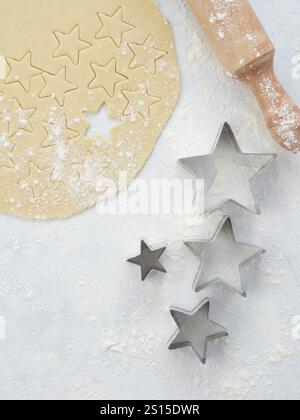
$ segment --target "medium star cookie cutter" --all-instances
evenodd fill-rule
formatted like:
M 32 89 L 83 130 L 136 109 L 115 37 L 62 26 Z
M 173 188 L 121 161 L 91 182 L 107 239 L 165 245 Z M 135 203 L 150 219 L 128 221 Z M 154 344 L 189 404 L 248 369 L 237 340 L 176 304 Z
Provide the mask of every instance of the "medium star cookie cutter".
M 210 214 L 218 210 L 223 210 L 234 206 L 255 214 L 260 214 L 258 195 L 255 191 L 254 185 L 257 177 L 269 163 L 275 159 L 278 155 L 267 153 L 262 154 L 254 153 L 243 153 L 229 124 L 224 123 L 213 146 L 211 154 L 180 159 L 179 162 L 191 175 L 197 178 L 204 179 L 205 183 L 205 193 L 204 214 Z
M 225 328 L 218 324 L 210 320 L 209 314 L 210 312 L 210 301 L 206 298 L 191 312 L 173 308 L 171 308 L 171 314 L 178 327 L 178 329 L 171 339 L 169 345 L 169 350 L 175 350 L 187 347 L 191 347 L 204 365 L 206 363 L 207 357 L 208 344 L 212 341 L 225 337 L 229 335 Z
M 195 278 L 193 286 L 196 292 L 200 292 L 208 287 L 217 283 L 221 283 L 228 287 L 237 291 L 244 297 L 246 297 L 246 286 L 241 278 L 240 270 L 244 266 L 265 253 L 265 250 L 251 245 L 241 243 L 236 241 L 231 219 L 225 215 L 213 236 L 210 240 L 202 240 L 194 242 L 186 242 L 185 244 L 201 262 L 199 269 Z

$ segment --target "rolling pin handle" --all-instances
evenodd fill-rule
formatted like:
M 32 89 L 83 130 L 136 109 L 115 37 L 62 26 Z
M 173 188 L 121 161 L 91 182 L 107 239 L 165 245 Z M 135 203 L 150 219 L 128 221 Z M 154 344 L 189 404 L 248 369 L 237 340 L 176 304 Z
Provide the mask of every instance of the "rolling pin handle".
M 244 81 L 250 88 L 256 97 L 261 109 L 267 125 L 272 135 L 277 142 L 288 150 L 295 152 L 300 151 L 300 110 L 278 81 L 273 69 L 274 53 L 266 60 L 262 61 L 259 66 L 256 65 L 244 72 L 244 75 L 239 75 L 240 80 Z

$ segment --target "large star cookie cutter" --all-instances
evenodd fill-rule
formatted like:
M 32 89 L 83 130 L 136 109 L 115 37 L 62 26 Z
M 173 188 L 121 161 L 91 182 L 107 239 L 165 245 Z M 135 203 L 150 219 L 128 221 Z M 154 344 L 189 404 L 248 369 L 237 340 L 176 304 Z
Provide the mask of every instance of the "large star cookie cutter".
M 278 156 L 275 154 L 263 154 L 243 153 L 229 124 L 225 123 L 222 127 L 218 135 L 211 154 L 180 159 L 179 162 L 191 175 L 197 178 L 204 179 L 205 183 L 205 194 L 204 213 L 209 214 L 219 209 L 228 214 L 227 209 L 231 209 L 237 206 L 252 213 L 256 214 L 260 214 L 259 201 L 259 196 L 255 190 L 255 181 L 257 177 L 268 164 Z

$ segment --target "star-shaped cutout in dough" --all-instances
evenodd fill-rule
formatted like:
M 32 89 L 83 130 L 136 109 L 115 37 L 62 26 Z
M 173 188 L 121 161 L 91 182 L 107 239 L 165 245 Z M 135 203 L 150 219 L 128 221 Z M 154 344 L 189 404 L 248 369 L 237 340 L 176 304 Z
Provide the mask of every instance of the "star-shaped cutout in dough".
M 116 87 L 119 83 L 123 82 L 129 78 L 117 72 L 117 64 L 116 59 L 112 59 L 106 66 L 102 66 L 92 62 L 91 66 L 94 73 L 94 77 L 90 83 L 89 86 L 90 89 L 95 89 L 100 88 L 104 89 L 108 96 L 113 97 L 115 93 Z
M 17 99 L 13 97 L 10 110 L 3 113 L 2 116 L 3 119 L 8 122 L 8 135 L 11 137 L 18 134 L 22 131 L 32 132 L 32 126 L 30 122 L 31 117 L 33 116 L 36 111 L 36 108 L 32 108 L 28 109 L 23 108 Z
M 152 35 L 149 35 L 147 39 L 145 40 L 143 44 L 131 43 L 128 44 L 134 55 L 133 59 L 129 66 L 129 68 L 133 69 L 141 67 L 145 68 L 153 74 L 157 73 L 156 72 L 157 66 L 157 61 L 168 54 L 165 51 L 155 48 L 154 40 Z
M 112 130 L 120 124 L 119 120 L 110 116 L 109 110 L 106 104 L 105 105 L 101 105 L 100 109 L 96 113 L 90 112 L 87 113 L 87 118 L 89 122 L 89 126 L 86 133 L 86 138 L 95 137 L 99 137 L 99 136 L 107 142 L 111 139 Z
M 253 213 L 259 214 L 260 209 L 252 191 L 255 178 L 267 165 L 272 160 L 277 156 L 274 154 L 246 154 L 241 151 L 229 124 L 225 123 L 221 130 L 213 149 L 212 155 L 200 156 L 182 159 L 179 162 L 194 176 L 205 181 L 205 213 L 210 213 L 229 203 L 236 205 Z
M 98 39 L 111 38 L 117 47 L 122 46 L 123 36 L 126 33 L 136 28 L 124 20 L 122 7 L 120 7 L 112 16 L 98 12 L 98 16 L 102 25 L 102 27 L 95 37 Z
M 133 91 L 123 90 L 122 92 L 126 99 L 128 103 L 124 111 L 124 116 L 131 115 L 140 114 L 144 119 L 148 119 L 150 117 L 150 113 L 151 107 L 161 101 L 161 98 L 150 94 L 148 90 L 145 81 L 145 83 L 141 84 L 137 90 Z
M 194 284 L 195 291 L 198 292 L 215 283 L 220 282 L 233 289 L 238 291 L 242 296 L 246 297 L 246 288 L 241 279 L 240 272 L 240 268 L 265 252 L 263 249 L 249 245 L 236 242 L 231 220 L 226 216 L 210 241 L 205 241 L 191 242 L 185 243 L 188 247 L 201 261 L 200 267 L 195 279 Z
M 73 130 L 68 127 L 67 119 L 66 115 L 63 115 L 54 122 L 49 122 L 45 128 L 47 135 L 46 140 L 42 143 L 42 147 L 46 147 L 57 146 L 61 144 L 67 144 L 71 139 L 79 136 L 79 133 Z
M 166 248 L 156 249 L 158 250 L 152 250 L 145 241 L 141 241 L 141 253 L 139 256 L 129 259 L 128 262 L 136 265 L 140 266 L 141 270 L 142 282 L 154 271 L 162 272 L 163 273 L 167 273 L 160 260 L 161 257 L 166 250 Z
M 110 166 L 110 163 L 101 161 L 96 161 L 96 158 L 94 158 L 93 153 L 89 150 L 86 155 L 85 159 L 81 162 L 78 163 L 74 163 L 71 165 L 78 177 L 78 181 L 81 185 L 86 186 L 94 187 L 96 185 L 97 192 L 103 192 L 101 182 L 103 178 L 104 171 Z M 103 189 L 106 190 L 106 188 Z
M 54 169 L 49 168 L 41 169 L 38 165 L 33 162 L 29 162 L 29 175 L 24 179 L 20 183 L 20 187 L 23 189 L 27 188 L 31 188 L 34 198 L 37 199 L 41 198 L 43 194 L 49 187 L 51 182 L 51 177 Z
M 63 67 L 58 73 L 54 75 L 47 73 L 43 73 L 43 77 L 45 82 L 45 86 L 40 95 L 41 98 L 52 97 L 56 99 L 60 106 L 63 106 L 65 102 L 65 95 L 70 92 L 75 91 L 78 87 L 69 81 L 67 80 L 66 73 L 66 67 Z
M 5 133 L 0 135 L 0 169 L 2 168 L 6 168 L 11 169 L 15 167 L 15 164 L 12 157 L 16 145 L 11 143 L 7 133 Z
M 81 39 L 80 34 L 80 28 L 77 24 L 69 33 L 59 32 L 58 31 L 54 32 L 54 36 L 55 36 L 58 42 L 58 46 L 54 52 L 52 57 L 56 58 L 65 56 L 69 58 L 75 65 L 79 65 L 80 53 L 84 50 L 89 48 L 93 45 L 88 42 Z
M 29 92 L 31 87 L 31 79 L 36 76 L 41 74 L 43 71 L 37 68 L 32 65 L 32 56 L 30 50 L 21 60 L 17 60 L 12 58 L 6 58 L 7 62 L 10 69 L 9 73 L 5 80 L 5 84 L 18 83 L 23 87 L 25 91 Z
M 191 347 L 204 365 L 206 363 L 207 357 L 208 344 L 212 341 L 228 336 L 228 332 L 220 325 L 210 320 L 209 314 L 210 312 L 210 303 L 208 299 L 205 299 L 191 312 L 178 309 L 171 309 L 171 314 L 178 327 L 178 330 L 170 341 L 169 348 L 171 350 L 181 349 L 187 347 Z

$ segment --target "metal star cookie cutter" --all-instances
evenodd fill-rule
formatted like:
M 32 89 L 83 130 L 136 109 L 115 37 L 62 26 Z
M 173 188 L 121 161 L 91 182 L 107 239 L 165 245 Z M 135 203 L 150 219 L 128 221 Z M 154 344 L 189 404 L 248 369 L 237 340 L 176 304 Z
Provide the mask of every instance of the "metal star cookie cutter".
M 233 206 L 237 206 L 242 209 L 255 214 L 260 214 L 258 199 L 258 195 L 254 190 L 254 185 L 257 177 L 268 164 L 277 157 L 277 155 L 268 153 L 261 154 L 257 153 L 243 153 L 229 124 L 224 123 L 213 146 L 211 154 L 180 159 L 179 162 L 191 175 L 197 178 L 204 179 L 205 183 L 205 194 L 204 213 L 209 214 L 219 209 L 222 210 Z
M 187 347 L 192 347 L 196 354 L 203 364 L 205 364 L 207 359 L 207 351 L 209 342 L 210 342 L 229 335 L 225 328 L 218 324 L 210 320 L 209 314 L 210 310 L 210 301 L 206 298 L 191 312 L 174 308 L 171 308 L 171 315 L 178 327 L 178 329 L 171 339 L 169 345 L 169 350 L 175 350 Z
M 167 272 L 166 270 L 160 261 L 161 256 L 163 255 L 166 250 L 166 247 L 154 250 L 149 246 L 145 240 L 141 240 L 141 254 L 131 259 L 127 260 L 127 262 L 140 266 L 141 270 L 141 277 L 143 282 L 147 277 L 154 271 L 165 273 Z
M 221 283 L 228 287 L 237 291 L 244 297 L 246 297 L 246 286 L 241 278 L 240 270 L 244 266 L 265 253 L 264 249 L 242 243 L 236 241 L 231 219 L 225 215 L 213 236 L 210 240 L 201 240 L 194 242 L 186 242 L 185 244 L 192 252 L 196 256 L 200 259 L 201 263 L 193 284 L 195 291 L 199 292 L 216 283 Z

